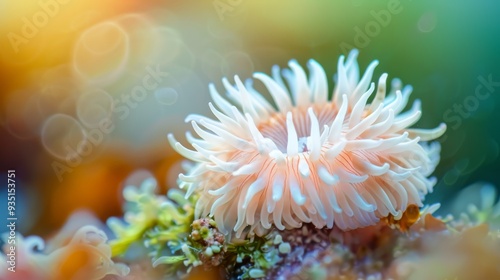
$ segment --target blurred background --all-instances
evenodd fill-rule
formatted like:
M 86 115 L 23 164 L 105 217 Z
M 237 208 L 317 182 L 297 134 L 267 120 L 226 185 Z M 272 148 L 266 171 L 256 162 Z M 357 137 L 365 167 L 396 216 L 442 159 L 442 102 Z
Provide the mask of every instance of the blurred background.
M 2 188 L 0 192 L 1 205 L 6 204 L 7 170 L 16 170 L 17 212 L 21 234 L 48 237 L 60 228 L 73 212 L 85 209 L 102 221 L 121 214 L 121 192 L 129 175 L 136 170 L 147 170 L 157 178 L 162 192 L 174 185 L 182 158 L 172 151 L 165 136 L 172 131 L 180 141 L 185 141 L 184 132 L 190 128 L 183 120 L 190 113 L 208 114 L 208 83 L 213 82 L 221 89 L 221 77 L 238 75 L 245 80 L 255 71 L 269 73 L 272 65 L 286 66 L 287 61 L 295 57 L 303 66 L 310 57 L 316 59 L 330 76 L 335 73 L 338 56 L 356 47 L 360 50 L 359 60 L 362 72 L 373 58 L 380 61 L 375 77 L 385 72 L 415 87 L 410 100 L 422 99 L 424 116 L 416 126 L 432 128 L 445 121 L 449 128 L 442 138 L 442 160 L 435 173 L 439 183 L 426 202 L 448 202 L 465 186 L 477 182 L 488 182 L 500 187 L 499 162 L 500 126 L 494 122 L 500 118 L 500 30 L 500 1 L 422 1 L 400 0 L 378 1 L 220 0 L 206 1 L 154 0 L 64 0 L 12 1 L 0 0 L 0 111 Z M 0 220 L 8 215 L 1 206 Z

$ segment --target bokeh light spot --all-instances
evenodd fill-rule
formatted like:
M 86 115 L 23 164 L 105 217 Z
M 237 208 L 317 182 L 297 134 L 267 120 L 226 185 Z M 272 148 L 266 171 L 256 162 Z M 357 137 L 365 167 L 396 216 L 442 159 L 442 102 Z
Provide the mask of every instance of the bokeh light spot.
M 433 31 L 435 28 L 437 23 L 437 19 L 435 13 L 433 12 L 425 12 L 420 18 L 417 24 L 418 30 L 425 33 Z
M 41 135 L 42 144 L 47 151 L 52 155 L 57 158 L 65 160 L 73 156 L 75 152 L 77 152 L 79 146 L 87 140 L 85 131 L 78 121 L 69 115 L 61 114 L 55 114 L 47 119 L 42 128 Z
M 444 182 L 448 185 L 452 185 L 455 184 L 460 176 L 460 172 L 457 169 L 453 168 L 445 174 L 443 178 Z
M 98 127 L 101 121 L 110 117 L 112 113 L 113 107 L 113 98 L 105 91 L 101 89 L 95 89 L 95 90 L 87 92 L 80 96 L 77 103 L 77 114 L 80 121 L 86 126 L 90 128 Z
M 72 93 L 74 93 L 74 89 L 66 86 L 60 85 L 46 85 L 37 93 L 36 98 L 38 111 L 45 117 L 47 117 L 55 113 L 72 113 L 74 109 L 74 103 L 76 99 L 76 95 Z
M 88 82 L 92 84 L 109 84 L 115 81 L 124 70 L 129 58 L 129 38 L 126 32 L 116 23 L 110 21 L 95 25 L 84 32 L 80 37 L 75 47 L 73 60 L 75 72 Z
M 154 94 L 157 101 L 164 105 L 171 105 L 175 104 L 178 98 L 178 94 L 176 90 L 172 88 L 160 88 L 156 90 Z

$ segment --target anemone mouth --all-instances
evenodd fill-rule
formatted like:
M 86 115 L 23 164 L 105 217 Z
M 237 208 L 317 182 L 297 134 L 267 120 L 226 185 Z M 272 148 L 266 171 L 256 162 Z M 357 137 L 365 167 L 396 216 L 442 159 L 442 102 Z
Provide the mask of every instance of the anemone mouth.
M 308 146 L 308 140 L 311 136 L 311 124 L 312 120 L 308 113 L 308 109 L 311 108 L 315 114 L 320 130 L 320 134 L 324 132 L 327 126 L 331 125 L 338 113 L 338 108 L 332 103 L 329 102 L 324 104 L 315 104 L 309 107 L 295 107 L 289 111 L 292 119 L 292 123 L 295 129 L 299 153 L 307 152 L 311 150 Z M 287 131 L 287 114 L 282 112 L 276 112 L 267 119 L 257 124 L 257 128 L 264 137 L 273 141 L 282 153 L 287 153 L 287 145 L 290 140 L 289 131 Z

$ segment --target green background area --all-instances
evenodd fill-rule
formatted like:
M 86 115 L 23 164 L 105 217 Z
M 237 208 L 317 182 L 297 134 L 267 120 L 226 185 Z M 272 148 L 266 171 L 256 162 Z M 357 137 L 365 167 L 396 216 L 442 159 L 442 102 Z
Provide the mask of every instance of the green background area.
M 269 1 L 264 4 L 248 4 L 243 1 L 241 9 L 236 8 L 225 20 L 234 24 L 250 48 L 258 49 L 265 46 L 287 51 L 279 61 L 252 55 L 256 71 L 269 72 L 271 65 L 276 63 L 285 66 L 289 56 L 296 57 L 303 66 L 309 57 L 316 59 L 324 66 L 327 73 L 335 73 L 337 57 L 351 47 L 360 49 L 359 61 L 362 71 L 372 59 L 379 59 L 379 63 L 374 78 L 387 71 L 389 78 L 400 77 L 405 84 L 410 84 L 415 88 L 410 100 L 422 99 L 423 116 L 415 127 L 432 128 L 444 121 L 448 126 L 446 134 L 439 140 L 442 144 L 441 162 L 435 173 L 438 183 L 433 194 L 428 197 L 427 202 L 444 201 L 469 184 L 480 181 L 490 182 L 500 187 L 499 162 L 500 125 L 496 122 L 500 117 L 498 106 L 500 95 L 500 1 L 302 1 L 294 0 L 285 5 L 280 1 Z M 484 85 L 484 80 L 494 82 L 489 88 Z M 255 9 L 260 9 L 259 21 L 255 17 Z

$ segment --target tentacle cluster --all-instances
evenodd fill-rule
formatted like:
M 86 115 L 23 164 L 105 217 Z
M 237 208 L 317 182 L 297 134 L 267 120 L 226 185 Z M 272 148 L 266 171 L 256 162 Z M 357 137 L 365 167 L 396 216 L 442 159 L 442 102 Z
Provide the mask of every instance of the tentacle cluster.
M 187 187 L 187 197 L 194 192 L 202 192 L 196 207 L 196 217 L 213 216 L 221 230 L 225 234 L 234 232 L 239 236 L 250 231 L 262 235 L 274 225 L 279 229 L 300 227 L 302 223 L 312 223 L 317 227 L 337 227 L 346 230 L 373 224 L 389 214 L 399 218 L 409 204 L 421 205 L 425 195 L 432 190 L 435 180 L 429 177 L 439 160 L 440 144 L 424 142 L 440 137 L 446 129 L 444 123 L 434 129 L 408 129 L 419 120 L 421 113 L 420 102 L 416 100 L 408 111 L 403 112 L 412 90 L 411 86 L 402 87 L 401 81 L 395 78 L 387 95 L 387 73 L 380 76 L 377 87 L 371 80 L 378 61 L 372 62 L 360 78 L 356 51 L 352 51 L 346 59 L 340 57 L 332 97 L 329 98 L 327 77 L 322 67 L 314 60 L 308 61 L 309 77 L 294 59 L 288 63 L 290 68 L 282 70 L 276 65 L 272 70 L 272 77 L 258 72 L 252 75 L 266 86 L 274 102 L 270 102 L 253 88 L 251 79 L 244 84 L 236 75 L 234 85 L 223 78 L 228 97 L 223 98 L 211 84 L 209 88 L 214 104 L 208 104 L 216 119 L 193 115 L 187 117 L 199 139 L 187 132 L 187 138 L 194 150 L 187 149 L 169 135 L 170 144 L 181 154 L 196 163 L 187 173 L 179 175 L 181 187 Z

